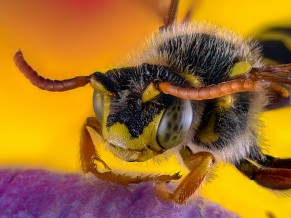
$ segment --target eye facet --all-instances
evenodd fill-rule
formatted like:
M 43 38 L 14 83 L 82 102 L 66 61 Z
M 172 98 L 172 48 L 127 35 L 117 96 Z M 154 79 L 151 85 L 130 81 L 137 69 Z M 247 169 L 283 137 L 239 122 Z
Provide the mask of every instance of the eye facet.
M 165 110 L 164 114 L 161 119 L 157 132 L 157 140 L 160 145 L 164 148 L 168 149 L 176 146 L 180 144 L 183 140 L 187 134 L 190 128 L 193 119 L 193 115 L 192 106 L 189 100 L 182 100 L 178 99 L 173 103 Z
M 96 117 L 100 122 L 101 123 L 103 123 L 104 109 L 104 95 L 97 91 L 94 91 L 93 98 L 93 106 Z

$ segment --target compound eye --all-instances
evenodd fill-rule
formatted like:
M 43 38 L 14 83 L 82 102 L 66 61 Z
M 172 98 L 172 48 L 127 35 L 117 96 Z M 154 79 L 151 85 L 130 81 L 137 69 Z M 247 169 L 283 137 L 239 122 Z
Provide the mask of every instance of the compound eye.
M 188 100 L 182 100 L 178 99 L 173 102 L 165 111 L 161 119 L 157 132 L 157 141 L 163 148 L 168 149 L 174 147 L 178 145 L 183 141 L 187 134 L 191 126 L 193 118 L 193 112 L 191 102 Z
M 103 123 L 104 109 L 103 110 L 104 106 L 104 95 L 97 91 L 94 91 L 93 98 L 93 106 L 96 117 L 100 123 Z

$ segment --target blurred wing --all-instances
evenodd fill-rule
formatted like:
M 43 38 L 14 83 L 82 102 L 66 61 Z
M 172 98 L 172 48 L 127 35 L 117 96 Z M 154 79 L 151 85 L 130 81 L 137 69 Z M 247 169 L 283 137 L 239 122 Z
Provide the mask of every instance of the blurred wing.
M 290 25 L 288 26 L 272 26 L 265 29 L 255 36 L 255 39 L 258 40 L 262 48 L 262 53 L 264 57 L 267 61 L 268 62 L 280 64 L 284 64 L 291 63 L 291 19 L 290 21 Z
M 179 4 L 180 0 L 165 0 L 161 1 L 151 0 L 139 0 L 145 5 L 149 8 L 155 13 L 156 13 L 163 22 L 163 26 L 166 27 L 170 26 L 172 24 L 176 21 L 176 19 L 178 12 Z M 192 0 L 188 2 L 187 3 L 186 8 L 186 12 L 181 19 L 182 24 L 183 23 L 192 21 L 191 20 L 191 18 L 199 6 L 202 0 Z
M 169 0 L 155 1 L 157 0 L 139 0 L 141 3 L 147 7 L 157 15 L 163 23 L 163 25 L 166 21 L 171 1 Z
M 281 64 L 279 69 L 276 70 L 274 66 L 270 72 L 262 72 L 260 73 L 262 77 L 267 78 L 282 85 L 291 93 L 291 75 L 290 71 L 291 55 L 291 20 L 285 25 L 269 26 L 253 37 L 260 43 L 262 50 L 262 54 L 267 64 Z M 282 98 L 279 96 L 272 96 L 269 103 L 266 107 L 267 110 L 279 108 L 291 105 L 290 99 Z

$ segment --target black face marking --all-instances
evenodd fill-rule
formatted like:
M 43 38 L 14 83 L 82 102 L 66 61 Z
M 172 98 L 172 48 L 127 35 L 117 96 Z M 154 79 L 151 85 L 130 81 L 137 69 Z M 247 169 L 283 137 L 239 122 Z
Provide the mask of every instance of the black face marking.
M 237 133 L 244 132 L 247 125 L 247 118 L 250 105 L 250 101 L 252 93 L 237 93 L 233 105 L 231 109 L 222 111 L 215 107 L 215 100 L 208 101 L 205 108 L 200 125 L 198 128 L 197 133 L 193 138 L 193 142 L 198 145 L 210 149 L 216 148 L 217 149 L 221 149 L 228 145 L 230 145 L 234 143 L 237 137 Z M 202 129 L 207 126 L 212 116 L 216 117 L 215 118 L 214 125 L 214 133 L 219 137 L 217 141 L 210 145 L 202 143 L 197 136 L 199 133 L 199 129 Z
M 117 86 L 104 74 L 99 72 L 95 72 L 94 75 L 94 76 L 96 79 L 98 81 L 109 91 L 113 93 L 117 92 L 116 91 L 115 87 Z
M 151 65 L 147 64 L 143 64 L 142 66 L 118 69 L 112 70 L 105 74 L 111 81 L 115 82 L 117 95 L 111 98 L 111 106 L 107 121 L 107 128 L 117 123 L 125 124 L 130 132 L 132 138 L 136 138 L 143 133 L 144 128 L 148 126 L 158 114 L 160 114 L 162 110 L 167 108 L 175 98 L 169 95 L 161 94 L 157 96 L 152 100 L 144 103 L 141 100 L 142 93 L 150 83 L 156 80 L 163 81 L 168 81 L 175 84 L 184 86 L 186 84 L 185 80 L 175 73 L 171 72 L 168 68 L 160 66 Z M 139 85 L 138 89 L 135 85 Z
M 200 77 L 206 85 L 215 84 L 225 81 L 228 77 L 228 73 L 235 62 L 237 62 L 237 50 L 234 45 L 226 41 L 215 36 L 210 35 L 203 33 L 197 33 L 194 35 L 184 35 L 180 36 L 170 39 L 159 46 L 159 52 L 164 56 L 168 57 L 168 63 L 171 68 L 182 72 L 186 69 L 192 72 L 186 72 Z
M 168 105 L 167 100 L 168 99 L 160 99 L 159 102 L 163 104 L 150 103 L 152 102 L 142 105 L 138 106 L 135 102 L 129 102 L 129 105 L 124 108 L 120 109 L 118 112 L 109 114 L 107 122 L 107 127 L 109 127 L 113 125 L 118 122 L 119 123 L 124 124 L 127 126 L 132 137 L 137 138 L 141 133 L 142 135 L 143 130 L 154 118 L 157 115 Z

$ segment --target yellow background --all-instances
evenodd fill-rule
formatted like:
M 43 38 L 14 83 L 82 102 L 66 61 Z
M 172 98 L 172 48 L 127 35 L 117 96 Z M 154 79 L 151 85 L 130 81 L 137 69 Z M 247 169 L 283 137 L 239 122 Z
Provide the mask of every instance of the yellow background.
M 158 16 L 151 9 L 150 5 L 143 4 L 144 0 L 29 0 L 0 0 L 0 97 L 1 101 L 0 110 L 0 140 L 0 163 L 2 167 L 43 168 L 63 172 L 75 172 L 80 170 L 78 147 L 80 129 L 85 118 L 93 115 L 92 106 L 92 90 L 90 86 L 63 93 L 51 93 L 40 90 L 30 84 L 19 72 L 14 65 L 13 56 L 17 49 L 21 48 L 26 58 L 33 67 L 43 76 L 55 79 L 71 78 L 77 75 L 88 75 L 97 70 L 104 72 L 115 66 L 129 52 L 137 50 L 147 37 L 158 29 L 162 22 Z M 224 165 L 216 170 L 217 178 L 210 183 L 205 184 L 199 192 L 204 196 L 245 217 L 291 217 L 291 198 L 283 196 L 260 187 L 240 174 L 232 166 Z M 247 36 L 255 33 L 264 25 L 280 23 L 291 19 L 291 4 L 289 0 L 266 1 L 261 0 L 257 1 L 202 0 L 194 17 L 198 20 L 206 20 L 219 25 L 227 27 Z M 279 110 L 265 113 L 261 116 L 265 124 L 264 132 L 266 141 L 270 145 L 268 149 L 269 154 L 281 157 L 291 157 L 291 107 Z M 181 0 L 180 15 L 183 15 L 190 1 Z M 178 165 L 171 165 L 167 170 L 172 173 L 180 169 Z M 146 168 L 147 164 L 133 164 L 133 168 Z M 117 161 L 109 164 L 116 165 Z M 172 157 L 171 164 L 175 162 Z M 153 166 L 157 167 L 163 163 Z

